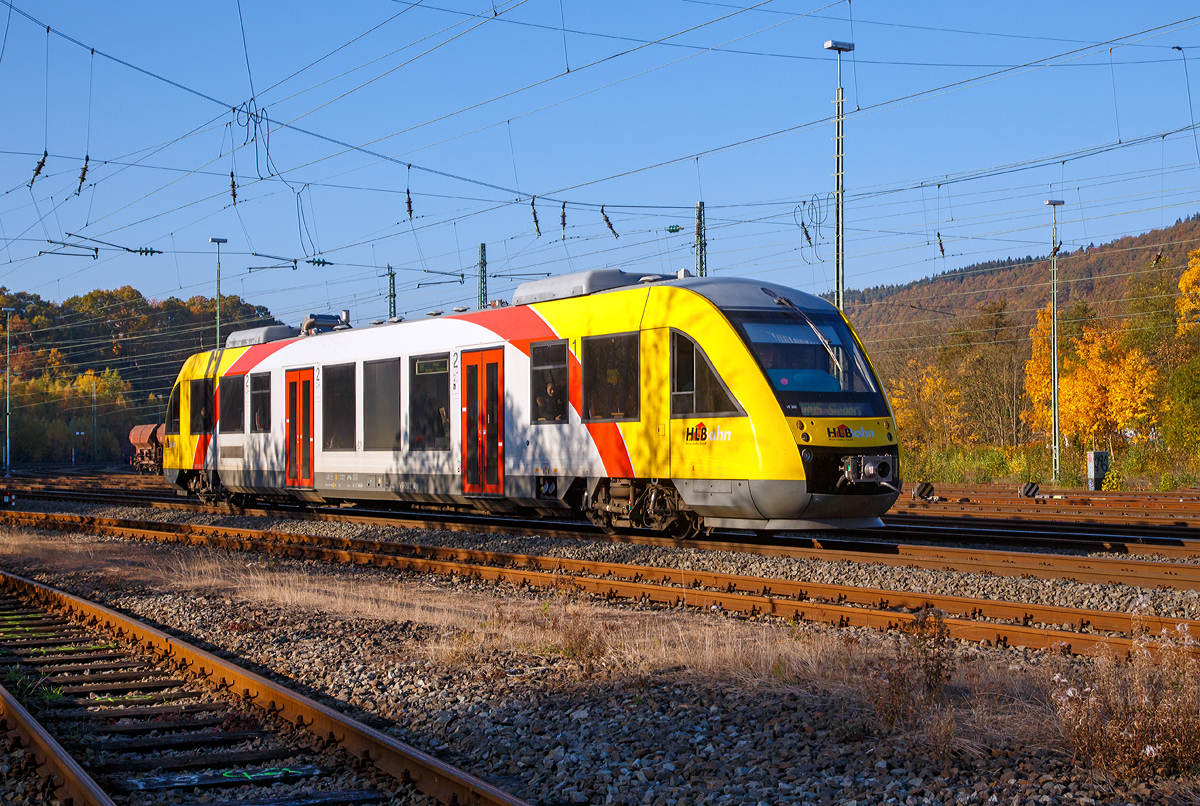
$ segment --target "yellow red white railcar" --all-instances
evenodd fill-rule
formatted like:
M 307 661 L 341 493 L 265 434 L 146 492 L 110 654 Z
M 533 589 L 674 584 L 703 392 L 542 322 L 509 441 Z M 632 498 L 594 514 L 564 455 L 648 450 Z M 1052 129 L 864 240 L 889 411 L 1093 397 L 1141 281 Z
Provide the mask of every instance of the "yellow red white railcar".
M 898 438 L 890 405 L 854 330 L 836 308 L 816 297 L 783 286 L 743 279 L 647 276 L 607 268 L 521 284 L 510 307 L 353 328 L 344 316 L 310 316 L 300 329 L 276 326 L 233 333 L 222 350 L 197 354 L 186 361 L 170 397 L 163 471 L 180 488 L 208 497 L 233 495 L 306 501 L 458 505 L 493 511 L 582 512 L 601 526 L 649 528 L 687 537 L 707 527 L 778 530 L 874 526 L 899 495 Z

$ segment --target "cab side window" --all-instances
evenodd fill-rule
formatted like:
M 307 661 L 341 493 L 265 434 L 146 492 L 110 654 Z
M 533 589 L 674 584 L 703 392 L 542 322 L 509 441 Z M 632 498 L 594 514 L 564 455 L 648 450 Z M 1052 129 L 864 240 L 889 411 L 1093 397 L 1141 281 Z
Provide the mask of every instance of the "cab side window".
M 640 333 L 585 337 L 581 341 L 583 385 L 582 396 L 584 421 L 637 421 L 640 416 Z
M 535 343 L 531 345 L 531 383 L 532 423 L 543 423 L 568 422 L 568 377 L 567 342 L 562 341 Z
M 671 417 L 716 416 L 734 416 L 742 414 L 701 348 L 689 337 L 678 331 L 671 331 Z
M 181 385 L 176 385 L 172 390 L 167 408 L 166 427 L 165 433 L 169 435 L 179 435 L 181 427 Z
M 209 434 L 213 433 L 215 385 L 213 378 L 203 378 L 190 381 L 190 433 L 194 435 Z

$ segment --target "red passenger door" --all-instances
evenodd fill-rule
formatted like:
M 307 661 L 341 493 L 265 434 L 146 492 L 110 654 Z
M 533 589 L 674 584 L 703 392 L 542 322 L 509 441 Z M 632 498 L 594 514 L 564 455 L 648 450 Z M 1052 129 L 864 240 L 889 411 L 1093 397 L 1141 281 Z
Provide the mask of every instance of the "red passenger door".
M 288 486 L 313 487 L 313 383 L 314 373 L 312 369 L 286 371 L 287 401 L 286 426 L 287 442 L 287 459 L 286 482 Z
M 463 487 L 464 493 L 490 494 L 503 494 L 503 427 L 504 417 L 503 348 L 462 353 L 463 378 L 462 397 L 462 437 Z

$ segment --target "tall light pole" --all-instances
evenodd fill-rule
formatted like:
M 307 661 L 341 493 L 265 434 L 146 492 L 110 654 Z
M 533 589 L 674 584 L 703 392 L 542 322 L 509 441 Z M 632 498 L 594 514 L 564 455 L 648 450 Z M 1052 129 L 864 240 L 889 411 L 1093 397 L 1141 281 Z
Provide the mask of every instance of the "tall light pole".
M 226 238 L 211 237 L 208 242 L 216 244 L 217 248 L 216 281 L 216 349 L 220 350 L 221 344 L 221 317 L 220 313 L 221 309 L 221 297 L 220 282 L 221 278 L 220 267 L 220 245 L 228 242 Z
M 853 43 L 830 40 L 824 43 L 824 49 L 836 51 L 838 55 L 838 84 L 836 92 L 836 158 L 835 175 L 836 179 L 835 200 L 835 285 L 834 304 L 841 311 L 844 306 L 845 267 L 844 242 L 844 188 L 843 95 L 841 62 L 843 53 L 854 51 Z
M 1052 342 L 1051 346 L 1052 380 L 1052 425 L 1053 437 L 1052 460 L 1052 480 L 1056 482 L 1060 479 L 1061 463 L 1061 440 L 1059 404 L 1058 316 L 1057 269 L 1057 255 L 1060 244 L 1057 238 L 1057 207 L 1063 205 L 1065 201 L 1050 199 L 1043 203 L 1052 207 L 1051 272 Z
M 6 409 L 5 432 L 5 452 L 6 478 L 11 478 L 10 429 L 11 403 L 11 314 L 17 310 L 11 307 L 5 307 L 1 310 L 6 314 Z

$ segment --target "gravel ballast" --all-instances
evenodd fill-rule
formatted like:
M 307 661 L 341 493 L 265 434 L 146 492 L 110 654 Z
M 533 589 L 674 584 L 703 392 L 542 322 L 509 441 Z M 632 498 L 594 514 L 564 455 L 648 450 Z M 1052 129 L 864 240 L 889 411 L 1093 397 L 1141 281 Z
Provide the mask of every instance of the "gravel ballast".
M 1189 781 L 1116 782 L 1076 764 L 1063 746 L 1028 746 L 1018 741 L 960 735 L 946 755 L 919 730 L 884 732 L 863 702 L 817 685 L 776 685 L 715 678 L 683 669 L 600 670 L 589 676 L 575 661 L 551 652 L 482 652 L 465 664 L 436 659 L 423 649 L 443 637 L 436 626 L 337 615 L 233 598 L 198 596 L 162 585 L 113 586 L 111 574 L 55 572 L 52 557 L 20 563 L 18 571 L 143 617 L 239 659 L 524 798 L 536 803 L 777 804 L 1155 803 Z M 516 538 L 328 523 L 203 516 L 143 509 L 56 505 L 56 509 L 97 516 L 177 521 L 376 539 L 686 567 L 827 581 L 816 575 L 817 563 L 729 553 L 544 538 Z M 272 566 L 322 578 L 475 591 L 482 585 L 458 579 L 430 580 L 378 570 L 274 560 Z M 937 590 L 946 575 L 888 567 L 825 563 L 830 582 L 851 583 L 854 572 L 867 575 L 859 584 L 886 587 L 879 575 L 895 571 L 947 595 L 978 595 L 978 591 Z M 1043 653 L 964 647 L 961 653 L 1022 673 L 1049 660 Z M 728 615 L 695 613 L 693 619 L 739 623 Z M 163 557 L 200 550 L 153 545 Z M 536 598 L 534 593 L 501 587 L 504 596 Z M 104 538 L 80 537 L 76 541 L 112 542 Z M 863 640 L 847 629 L 843 641 Z

